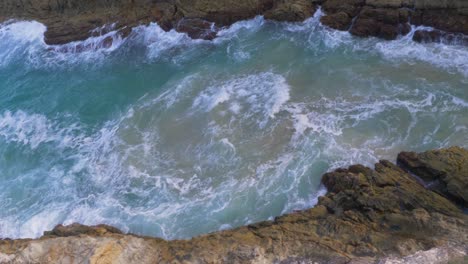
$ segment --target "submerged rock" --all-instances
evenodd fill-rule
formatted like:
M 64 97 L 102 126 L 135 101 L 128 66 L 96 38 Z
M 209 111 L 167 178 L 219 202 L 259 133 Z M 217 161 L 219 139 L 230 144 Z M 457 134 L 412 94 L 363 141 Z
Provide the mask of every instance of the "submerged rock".
M 320 198 L 316 207 L 278 217 L 273 221 L 267 221 L 230 230 L 221 231 L 187 240 L 166 241 L 161 239 L 126 235 L 115 229 L 104 225 L 91 227 L 76 224 L 69 226 L 58 226 L 41 238 L 34 240 L 0 240 L 0 262 L 23 263 L 37 262 L 116 263 L 325 263 L 446 263 L 450 260 L 460 263 L 468 260 L 468 216 L 448 198 L 458 195 L 464 197 L 463 189 L 449 187 L 451 196 L 444 197 L 422 185 L 419 180 L 391 162 L 383 160 L 376 164 L 374 169 L 358 165 L 324 174 L 322 181 L 329 193 Z M 467 176 L 466 163 L 468 151 L 460 147 L 419 153 L 400 153 L 398 160 L 423 179 L 439 178 L 451 186 L 456 179 L 464 182 Z

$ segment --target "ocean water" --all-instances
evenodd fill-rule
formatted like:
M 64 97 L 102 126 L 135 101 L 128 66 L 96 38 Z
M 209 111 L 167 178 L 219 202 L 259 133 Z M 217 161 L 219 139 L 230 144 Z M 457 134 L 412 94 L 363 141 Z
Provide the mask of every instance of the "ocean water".
M 421 151 L 454 145 L 468 146 L 468 46 L 441 43 L 421 44 L 410 41 L 413 33 L 393 41 L 355 38 L 348 33 L 331 30 L 319 24 L 319 13 L 303 23 L 278 23 L 265 20 L 261 17 L 237 23 L 221 32 L 215 41 L 192 40 L 183 34 L 163 31 L 155 24 L 135 28 L 129 38 L 121 39 L 113 32 L 81 42 L 58 46 L 47 46 L 42 38 L 46 27 L 34 21 L 12 21 L 0 25 L 0 237 L 36 237 L 60 223 L 109 224 L 129 232 L 172 239 L 184 238 L 268 219 L 295 210 L 312 207 L 325 191 L 320 184 L 321 175 L 327 171 L 357 163 L 371 166 L 380 159 L 394 160 L 401 150 Z M 104 47 L 101 43 L 106 36 L 114 39 L 112 47 Z

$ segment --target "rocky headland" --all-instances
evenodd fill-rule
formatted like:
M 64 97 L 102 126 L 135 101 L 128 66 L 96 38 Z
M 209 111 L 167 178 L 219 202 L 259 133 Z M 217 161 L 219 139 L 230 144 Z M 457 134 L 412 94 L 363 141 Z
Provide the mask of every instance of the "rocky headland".
M 468 203 L 468 150 L 456 147 L 422 153 L 403 152 L 398 155 L 397 164 L 384 160 L 376 164 L 374 169 L 359 165 L 353 165 L 346 169 L 339 169 L 323 175 L 322 182 L 328 190 L 314 208 L 277 217 L 274 221 L 267 221 L 229 230 L 216 232 L 186 240 L 169 241 L 123 233 L 117 229 L 106 225 L 86 226 L 75 224 L 68 226 L 59 225 L 39 239 L 0 240 L 0 263 L 220 263 L 468 263 L 468 215 L 462 211 Z
M 132 27 L 156 21 L 165 31 L 173 29 L 186 33 L 193 38 L 215 39 L 217 29 L 231 24 L 237 21 L 251 18 L 257 15 L 264 15 L 265 18 L 280 21 L 302 21 L 312 16 L 320 5 L 325 13 L 320 22 L 337 30 L 347 30 L 354 35 L 363 37 L 374 36 L 390 40 L 410 32 L 410 25 L 425 25 L 434 29 L 420 29 L 414 35 L 414 41 L 439 41 L 444 40 L 468 43 L 468 1 L 464 0 L 215 0 L 97 0 L 93 1 L 73 0 L 1 0 L 0 5 L 0 22 L 12 19 L 27 19 L 36 20 L 46 25 L 45 40 L 47 44 L 61 44 L 85 39 L 91 36 L 104 33 L 109 30 L 117 30 L 124 37 L 130 33 Z M 107 27 L 97 31 L 94 29 L 113 24 L 113 27 Z

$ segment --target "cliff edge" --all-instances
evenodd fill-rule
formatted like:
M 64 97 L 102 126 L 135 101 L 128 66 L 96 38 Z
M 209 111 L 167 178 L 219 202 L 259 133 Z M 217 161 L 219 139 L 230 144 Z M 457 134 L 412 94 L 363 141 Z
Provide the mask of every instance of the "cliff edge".
M 1 0 L 0 5 L 0 22 L 12 19 L 21 19 L 36 20 L 46 25 L 45 42 L 50 45 L 66 43 L 85 39 L 96 34 L 103 34 L 107 30 L 118 30 L 123 37 L 127 36 L 134 26 L 156 22 L 165 30 L 173 29 L 186 33 L 193 38 L 211 39 L 216 37 L 217 28 L 227 26 L 237 21 L 251 18 L 257 15 L 264 15 L 266 19 L 281 21 L 302 21 L 312 16 L 320 5 L 326 14 L 320 21 L 329 27 L 340 30 L 348 30 L 351 34 L 363 37 L 373 36 L 391 40 L 409 33 L 411 25 L 422 25 L 434 28 L 418 30 L 414 36 L 415 41 L 427 41 L 456 40 L 464 44 L 468 43 L 468 1 L 464 0 L 239 0 L 96 0 L 92 1 L 74 0 Z M 98 31 L 94 30 L 105 25 L 114 25 Z
M 91 227 L 75 224 L 68 226 L 59 225 L 39 239 L 0 240 L 0 263 L 219 263 L 450 263 L 468 263 L 468 215 L 461 210 L 467 202 L 468 166 L 468 150 L 457 147 L 420 153 L 402 152 L 397 159 L 402 168 L 386 160 L 379 161 L 373 169 L 360 165 L 353 165 L 346 169 L 339 169 L 323 175 L 322 181 L 329 193 L 322 197 L 314 208 L 277 217 L 274 221 L 267 221 L 230 230 L 217 232 L 185 240 L 168 241 L 161 239 L 125 234 L 110 226 L 102 225 Z

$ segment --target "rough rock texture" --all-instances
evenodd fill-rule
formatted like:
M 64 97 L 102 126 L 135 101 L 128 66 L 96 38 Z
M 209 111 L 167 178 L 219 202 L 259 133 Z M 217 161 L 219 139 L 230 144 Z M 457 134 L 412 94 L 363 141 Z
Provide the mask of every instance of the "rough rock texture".
M 312 16 L 319 4 L 327 14 L 321 19 L 323 24 L 339 30 L 349 30 L 352 34 L 363 37 L 374 36 L 393 40 L 399 35 L 407 34 L 410 29 L 409 23 L 430 26 L 448 33 L 459 33 L 468 35 L 468 1 L 464 0 L 215 0 L 85 0 L 1 0 L 0 5 L 0 22 L 9 19 L 35 19 L 47 25 L 48 29 L 45 35 L 46 44 L 62 44 L 87 38 L 93 34 L 93 30 L 104 25 L 115 23 L 114 29 L 120 30 L 122 36 L 129 35 L 131 27 L 152 22 L 158 22 L 164 30 L 174 29 L 187 33 L 194 38 L 212 39 L 217 35 L 208 25 L 213 22 L 219 27 L 227 26 L 237 21 L 254 17 L 256 15 L 263 15 L 268 19 L 283 21 L 301 21 Z M 437 41 L 442 35 L 433 38 L 433 33 L 426 34 L 423 38 L 420 33 L 414 40 L 425 41 Z
M 116 23 L 113 29 L 124 29 L 121 33 L 124 37 L 131 31 L 127 30 L 137 25 L 152 22 L 158 22 L 164 30 L 175 28 L 195 38 L 201 38 L 212 39 L 215 35 L 207 30 L 207 25 L 213 22 L 218 26 L 226 26 L 240 20 L 248 19 L 268 11 L 270 18 L 279 20 L 296 21 L 310 17 L 315 11 L 315 5 L 308 0 L 281 1 L 277 0 L 219 0 L 215 1 L 209 0 L 97 0 L 93 1 L 73 0 L 1 0 L 0 5 L 0 21 L 11 18 L 22 19 L 35 19 L 47 25 L 48 29 L 45 35 L 46 44 L 62 44 L 73 41 L 86 39 L 91 35 L 91 31 L 106 24 Z
M 399 35 L 406 35 L 410 30 L 410 24 L 428 26 L 451 33 L 457 33 L 468 34 L 468 1 L 464 0 L 364 0 L 326 0 L 323 6 L 327 15 L 321 18 L 322 23 L 336 29 L 343 30 L 349 30 L 353 35 L 364 37 L 373 36 L 388 39 L 394 39 Z M 424 41 L 437 41 L 437 38 L 427 38 Z M 414 40 L 423 40 L 420 36 Z
M 417 30 L 414 35 L 413 38 L 414 41 L 427 43 L 434 42 L 463 45 L 468 46 L 468 35 L 466 35 L 459 33 L 451 33 L 438 30 Z
M 410 171 L 430 183 L 429 187 L 438 192 L 461 203 L 468 208 L 468 154 L 465 149 L 457 147 L 451 147 L 453 148 L 425 152 L 420 154 L 412 152 L 403 152 L 398 155 L 397 162 Z
M 0 240 L 0 263 L 157 263 L 448 263 L 466 263 L 468 251 L 468 217 L 452 202 L 438 193 L 427 189 L 417 179 L 389 161 L 381 161 L 372 169 L 358 165 L 325 174 L 321 182 L 328 188 L 328 194 L 320 198 L 316 207 L 278 217 L 273 221 L 267 221 L 231 230 L 213 233 L 188 240 L 166 241 L 161 239 L 122 234 L 114 228 L 104 225 L 89 227 L 76 224 L 69 226 L 58 226 L 38 240 Z M 421 177 L 446 179 L 449 174 L 457 178 L 466 178 L 466 163 L 468 151 L 459 147 L 417 154 L 413 153 L 401 153 L 398 160 L 410 160 L 407 164 Z
M 265 18 L 280 21 L 290 21 L 288 22 L 302 21 L 310 17 L 315 13 L 316 9 L 316 5 L 310 0 L 277 0 L 271 9 L 264 13 Z

